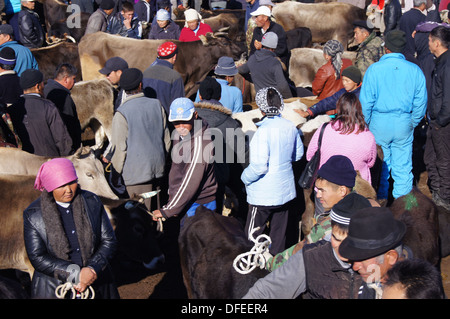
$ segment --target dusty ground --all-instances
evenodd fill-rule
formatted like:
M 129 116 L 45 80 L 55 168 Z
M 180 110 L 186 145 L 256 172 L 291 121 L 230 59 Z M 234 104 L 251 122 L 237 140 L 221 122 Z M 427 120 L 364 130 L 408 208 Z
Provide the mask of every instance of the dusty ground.
M 179 299 L 176 295 L 180 295 L 180 291 L 173 287 L 183 284 L 179 281 L 177 282 L 172 278 L 167 281 L 164 281 L 172 275 L 166 272 L 161 272 L 149 275 L 132 283 L 124 284 L 119 287 L 119 291 L 121 298 L 126 299 L 173 299 L 171 298 Z M 441 265 L 444 288 L 447 296 L 450 296 L 450 256 L 443 259 Z M 175 285 L 175 286 L 171 286 L 170 282 Z
M 122 299 L 159 299 L 186 298 L 185 291 L 180 270 L 176 265 L 168 265 L 164 270 L 151 273 L 145 273 L 135 274 L 135 279 L 129 278 L 127 282 L 120 283 L 119 292 Z M 450 256 L 448 256 L 441 261 L 441 270 L 444 287 L 447 296 L 450 296 Z M 430 196 L 428 189 L 425 183 L 421 183 L 419 187 L 426 195 Z M 176 253 L 172 250 L 169 258 L 169 262 L 178 262 L 177 258 L 172 254 Z M 422 176 L 421 181 L 426 180 L 426 176 Z

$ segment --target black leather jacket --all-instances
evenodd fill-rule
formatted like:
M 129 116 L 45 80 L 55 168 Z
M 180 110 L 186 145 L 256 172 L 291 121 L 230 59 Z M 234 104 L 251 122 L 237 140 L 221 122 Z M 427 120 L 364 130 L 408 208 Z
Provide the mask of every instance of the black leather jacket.
M 20 34 L 20 41 L 25 47 L 32 48 L 39 48 L 43 46 L 44 41 L 45 37 L 43 29 L 40 23 L 38 14 L 35 12 L 26 8 L 24 8 L 19 12 L 18 17 L 18 22 Z
M 449 89 L 450 79 L 450 50 L 448 50 L 435 59 L 435 67 L 432 74 L 431 92 L 429 93 L 428 112 L 429 120 L 441 127 L 449 125 L 450 121 L 450 93 Z
M 31 296 L 34 298 L 44 298 L 46 299 L 55 298 L 55 290 L 57 286 L 78 277 L 80 270 L 72 262 L 57 258 L 48 243 L 47 232 L 42 215 L 41 204 L 41 198 L 37 198 L 24 212 L 24 234 L 25 246 L 30 260 L 35 270 L 32 280 L 31 289 Z M 109 268 L 109 261 L 112 257 L 116 249 L 117 244 L 115 235 L 109 219 L 99 198 L 95 194 L 82 190 L 77 196 L 82 196 L 85 208 L 92 226 L 94 246 L 94 251 L 87 262 L 86 266 L 91 267 L 96 271 L 98 277 L 93 286 L 96 292 L 100 292 L 99 297 L 108 298 L 112 296 L 100 295 L 105 291 L 104 287 L 94 286 L 97 284 L 109 285 L 107 289 L 109 293 L 113 288 L 111 272 Z

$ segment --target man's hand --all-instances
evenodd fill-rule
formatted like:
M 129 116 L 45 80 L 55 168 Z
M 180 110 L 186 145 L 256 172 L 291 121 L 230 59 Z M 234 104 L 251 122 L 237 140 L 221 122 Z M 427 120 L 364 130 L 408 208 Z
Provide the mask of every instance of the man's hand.
M 123 22 L 125 27 L 126 27 L 127 31 L 129 29 L 131 29 L 131 21 L 132 17 L 128 17 L 124 18 Z
M 75 289 L 80 292 L 84 292 L 97 278 L 97 274 L 96 273 L 92 268 L 88 267 L 85 267 L 81 269 L 79 277 L 79 282 L 77 285 L 73 285 Z
M 161 210 L 156 210 L 152 212 L 153 216 L 153 220 L 156 221 L 158 221 L 158 219 L 164 218 L 161 212 L 159 211 Z
M 262 45 L 260 41 L 256 40 L 254 41 L 254 45 L 256 49 L 256 50 L 260 50 L 262 47 Z
M 294 111 L 304 118 L 307 118 L 310 114 L 308 112 L 298 109 L 294 109 Z

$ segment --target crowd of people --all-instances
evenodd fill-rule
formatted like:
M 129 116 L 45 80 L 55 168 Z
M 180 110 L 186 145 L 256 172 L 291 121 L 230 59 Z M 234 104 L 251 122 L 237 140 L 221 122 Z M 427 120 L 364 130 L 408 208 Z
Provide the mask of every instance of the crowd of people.
M 168 40 L 158 47 L 156 59 L 143 71 L 130 67 L 123 57 L 111 57 L 99 71 L 113 86 L 115 98 L 111 140 L 101 156 L 102 161 L 111 164 L 125 186 L 123 197 L 160 190 L 158 197 L 145 199 L 144 204 L 155 220 L 180 217 L 180 228 L 200 205 L 221 213 L 227 185 L 244 198 L 246 213 L 241 217 L 246 236 L 257 236 L 267 231 L 271 238 L 270 259 L 267 264 L 270 274 L 256 282 L 244 298 L 445 298 L 440 275 L 432 264 L 414 258 L 409 248 L 402 243 L 406 230 L 405 223 L 395 220 L 388 201 L 409 194 L 415 184 L 412 158 L 415 128 L 425 121 L 428 128 L 424 155 L 432 201 L 450 212 L 450 158 L 448 132 L 450 125 L 450 26 L 437 19 L 432 7 L 423 0 L 415 0 L 413 8 L 398 17 L 398 25 L 376 29 L 367 21 L 354 21 L 354 39 L 357 44 L 355 61 L 343 58 L 344 45 L 336 40 L 328 40 L 322 49 L 325 63 L 317 72 L 310 90 L 293 88 L 286 71 L 289 56 L 284 29 L 272 18 L 271 9 L 276 4 L 266 0 L 247 0 L 245 28 L 251 36 L 248 61 L 237 68 L 232 58 L 224 56 L 219 59 L 213 75 L 203 80 L 195 97 L 186 97 L 182 77 L 174 68 L 180 49 L 172 40 L 195 41 L 201 35 L 212 31 L 195 9 L 185 10 L 185 27 L 179 28 L 171 17 L 171 4 L 165 0 L 117 3 L 113 0 L 102 0 L 99 4 L 80 0 L 78 4 L 91 14 L 85 33 L 101 31 L 142 40 L 144 28 L 151 28 L 147 38 Z M 2 146 L 19 148 L 30 153 L 57 158 L 42 165 L 34 186 L 43 194 L 24 211 L 25 243 L 30 260 L 36 270 L 32 285 L 32 298 L 51 298 L 56 286 L 69 278 L 69 267 L 75 266 L 77 280 L 74 288 L 81 293 L 93 284 L 99 291 L 97 297 L 117 298 L 118 294 L 107 265 L 117 241 L 98 197 L 79 188 L 76 173 L 70 161 L 59 158 L 75 153 L 82 145 L 81 128 L 71 92 L 78 70 L 69 63 L 58 65 L 53 78 L 44 83 L 43 75 L 29 49 L 42 46 L 45 36 L 34 9 L 34 1 L 22 1 L 18 17 L 0 26 L 0 89 Z M 315 225 L 307 238 L 291 247 L 286 242 L 289 217 L 295 198 L 299 196 L 293 164 L 305 157 L 309 162 L 317 150 L 321 155 L 313 192 Z M 235 134 L 241 129 L 231 115 L 243 111 L 242 92 L 231 84 L 238 73 L 253 81 L 256 91 L 255 102 L 262 115 L 251 141 L 239 146 Z M 306 110 L 295 110 L 301 116 L 308 119 L 327 113 L 332 120 L 318 128 L 305 151 L 301 131 L 290 121 L 281 116 L 286 99 L 300 94 L 316 96 L 316 103 Z M 377 190 L 377 201 L 368 200 L 354 191 L 357 173 Z M 378 184 L 371 170 L 377 158 L 377 144 L 383 151 L 383 160 Z M 229 128 L 235 132 L 231 140 L 226 133 Z

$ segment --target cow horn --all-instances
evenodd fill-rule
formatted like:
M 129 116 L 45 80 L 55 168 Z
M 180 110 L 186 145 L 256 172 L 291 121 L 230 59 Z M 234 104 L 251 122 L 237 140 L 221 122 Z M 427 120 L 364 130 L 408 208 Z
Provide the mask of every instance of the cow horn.
M 208 41 L 206 37 L 204 35 L 200 35 L 199 37 L 202 42 L 203 45 L 208 45 Z
M 224 36 L 228 36 L 228 33 L 226 32 L 222 32 L 218 31 L 214 33 L 213 36 L 216 37 Z
M 220 28 L 217 32 L 225 32 L 229 31 L 230 27 L 231 26 L 227 26 L 227 27 Z
M 74 43 L 78 43 L 77 42 L 73 37 L 69 35 L 65 35 L 66 41 L 67 39 Z

